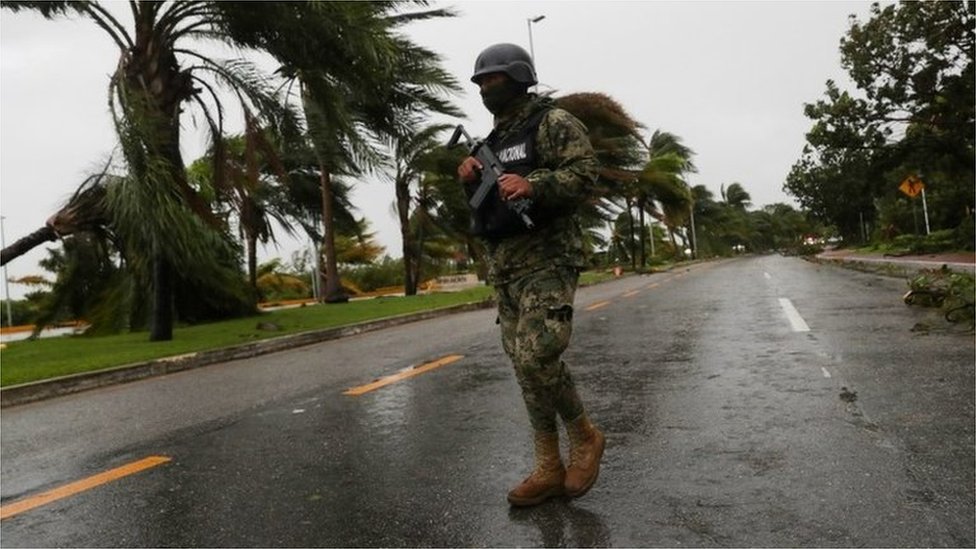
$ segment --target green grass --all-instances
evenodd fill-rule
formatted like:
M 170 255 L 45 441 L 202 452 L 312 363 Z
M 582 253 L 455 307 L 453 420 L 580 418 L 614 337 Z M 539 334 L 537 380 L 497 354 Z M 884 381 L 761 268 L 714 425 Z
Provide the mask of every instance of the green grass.
M 95 337 L 76 336 L 12 342 L 0 352 L 0 386 L 5 386 L 188 353 L 225 347 L 291 334 L 337 327 L 461 304 L 482 301 L 491 295 L 492 289 L 484 286 L 458 292 L 391 298 L 382 298 L 330 305 L 317 305 L 272 311 L 255 316 L 199 325 L 175 328 L 173 340 L 164 342 L 149 342 L 147 332 Z M 276 324 L 281 329 L 272 331 L 256 329 L 259 322 Z
M 164 342 L 148 342 L 148 333 L 142 332 L 96 337 L 75 336 L 11 342 L 0 353 L 0 386 L 7 386 L 194 352 L 216 349 L 302 332 L 332 328 L 462 304 L 483 301 L 493 295 L 493 290 L 485 285 L 459 292 L 372 299 L 332 305 L 316 305 L 266 312 L 256 316 L 198 325 L 175 328 L 173 340 Z M 614 278 L 611 272 L 586 272 L 581 275 L 581 284 L 591 284 Z M 261 330 L 257 328 L 259 322 L 276 324 L 281 330 Z

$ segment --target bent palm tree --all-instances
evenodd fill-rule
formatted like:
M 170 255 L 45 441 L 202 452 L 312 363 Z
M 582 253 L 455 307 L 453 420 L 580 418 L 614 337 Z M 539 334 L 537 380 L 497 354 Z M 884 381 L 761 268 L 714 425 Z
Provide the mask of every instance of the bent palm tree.
M 556 99 L 557 105 L 571 113 L 586 126 L 589 138 L 600 165 L 599 177 L 593 194 L 595 198 L 580 212 L 581 223 L 587 227 L 595 227 L 612 221 L 616 216 L 614 204 L 622 200 L 628 213 L 631 237 L 629 242 L 633 243 L 633 219 L 630 213 L 634 200 L 636 173 L 643 157 L 643 146 L 639 133 L 643 127 L 614 98 L 602 93 L 583 92 L 566 95 Z M 588 241 L 597 242 L 594 232 L 590 231 Z M 632 250 L 628 257 L 635 258 Z
M 740 183 L 735 182 L 726 187 L 723 184 L 720 189 L 723 200 L 731 207 L 743 211 L 751 205 L 751 197 Z
M 691 192 L 684 178 L 685 174 L 698 171 L 691 159 L 695 152 L 681 143 L 681 138 L 668 132 L 656 130 L 650 139 L 647 146 L 648 159 L 638 178 L 637 202 L 641 218 L 641 234 L 644 235 L 644 220 L 643 215 L 646 210 L 666 224 L 672 245 L 677 249 L 673 231 L 688 218 L 693 201 Z M 641 261 L 644 261 L 644 244 L 642 240 L 641 245 Z M 661 214 L 654 206 L 655 201 L 661 203 Z
M 288 235 L 295 235 L 293 220 L 302 218 L 303 213 L 301 207 L 290 200 L 287 191 L 289 184 L 287 169 L 275 148 L 267 139 L 262 130 L 254 124 L 246 134 L 223 139 L 219 150 L 210 150 L 207 156 L 194 162 L 189 170 L 195 186 L 201 194 L 213 196 L 215 205 L 220 205 L 236 214 L 238 231 L 244 243 L 249 282 L 256 296 L 261 297 L 258 285 L 257 242 L 264 244 L 276 241 L 271 221 L 275 219 Z
M 335 175 L 357 175 L 381 165 L 382 159 L 372 144 L 384 136 L 399 136 L 410 130 L 414 115 L 428 110 L 455 116 L 461 114 L 440 96 L 442 92 L 457 90 L 456 81 L 439 66 L 440 57 L 400 35 L 397 30 L 407 22 L 452 15 L 452 11 L 439 9 L 410 13 L 396 13 L 404 5 L 426 6 L 426 1 L 409 2 L 370 2 L 272 3 L 276 15 L 270 19 L 251 18 L 249 25 L 262 38 L 266 48 L 283 66 L 278 71 L 288 79 L 286 101 L 298 102 L 305 114 L 307 126 L 303 139 L 309 142 L 317 160 L 322 196 L 324 249 L 327 263 L 325 302 L 345 301 L 340 289 L 336 261 L 332 190 Z M 280 25 L 310 25 L 315 28 L 329 29 L 340 28 L 342 32 L 324 32 L 313 35 L 279 33 Z M 296 83 L 299 91 L 292 97 L 289 90 Z
M 104 203 L 106 192 L 104 184 L 105 173 L 88 176 L 61 209 L 49 218 L 41 228 L 5 247 L 0 253 L 0 265 L 4 265 L 43 243 L 76 233 L 88 231 L 94 232 L 107 231 L 108 219 Z
M 131 266 L 139 277 L 151 281 L 153 297 L 149 340 L 172 340 L 174 289 L 171 282 L 175 270 L 185 274 L 204 287 L 225 283 L 231 276 L 220 257 L 231 254 L 223 234 L 226 228 L 187 182 L 180 146 L 180 118 L 186 105 L 199 107 L 216 143 L 223 132 L 223 106 L 214 86 L 228 86 L 246 114 L 245 120 L 255 120 L 259 116 L 280 116 L 280 107 L 266 88 L 265 76 L 245 61 L 221 62 L 184 46 L 190 38 L 206 38 L 239 47 L 261 47 L 246 26 L 240 24 L 238 3 L 207 1 L 129 2 L 130 29 L 105 6 L 95 1 L 63 1 L 45 2 L 12 0 L 2 5 L 11 10 L 32 9 L 49 18 L 73 13 L 94 21 L 120 48 L 119 64 L 109 83 L 110 105 L 130 178 L 107 194 L 106 205 L 113 226 L 128 253 Z

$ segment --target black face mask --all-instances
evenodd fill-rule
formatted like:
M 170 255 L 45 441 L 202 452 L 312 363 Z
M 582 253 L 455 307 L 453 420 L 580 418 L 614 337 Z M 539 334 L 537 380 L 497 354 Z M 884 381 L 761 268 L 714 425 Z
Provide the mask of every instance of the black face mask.
M 489 112 L 497 116 L 504 112 L 517 98 L 525 94 L 527 90 L 525 85 L 513 80 L 505 80 L 480 91 L 483 103 Z

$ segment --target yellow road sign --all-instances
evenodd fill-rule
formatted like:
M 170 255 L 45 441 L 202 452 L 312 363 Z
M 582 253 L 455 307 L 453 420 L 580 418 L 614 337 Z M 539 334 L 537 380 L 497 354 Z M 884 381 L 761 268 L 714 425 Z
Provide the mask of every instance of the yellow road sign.
M 910 175 L 902 181 L 898 188 L 905 194 L 910 197 L 914 197 L 921 193 L 925 186 L 921 179 L 914 175 Z

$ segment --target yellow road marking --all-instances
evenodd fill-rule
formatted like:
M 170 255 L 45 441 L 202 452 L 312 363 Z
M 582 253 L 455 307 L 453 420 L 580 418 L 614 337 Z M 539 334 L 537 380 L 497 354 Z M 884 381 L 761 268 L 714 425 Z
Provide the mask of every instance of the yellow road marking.
M 608 305 L 612 302 L 610 301 L 602 301 L 593 304 L 585 308 L 586 311 L 590 311 L 595 310 Z
M 149 457 L 95 475 L 7 505 L 0 507 L 0 520 L 6 519 L 13 516 L 96 487 L 165 463 L 171 461 L 171 458 L 163 456 L 149 456 Z
M 631 297 L 641 292 L 640 291 L 638 288 L 637 290 L 635 290 L 622 294 L 623 297 Z
M 646 287 L 649 288 L 654 288 L 659 286 L 661 284 L 657 283 L 651 283 L 651 284 Z
M 395 374 L 378 379 L 368 384 L 351 388 L 343 392 L 344 395 L 357 396 L 376 390 L 385 386 L 426 372 L 449 364 L 461 359 L 464 355 L 448 355 L 432 362 L 413 367 L 406 368 Z

